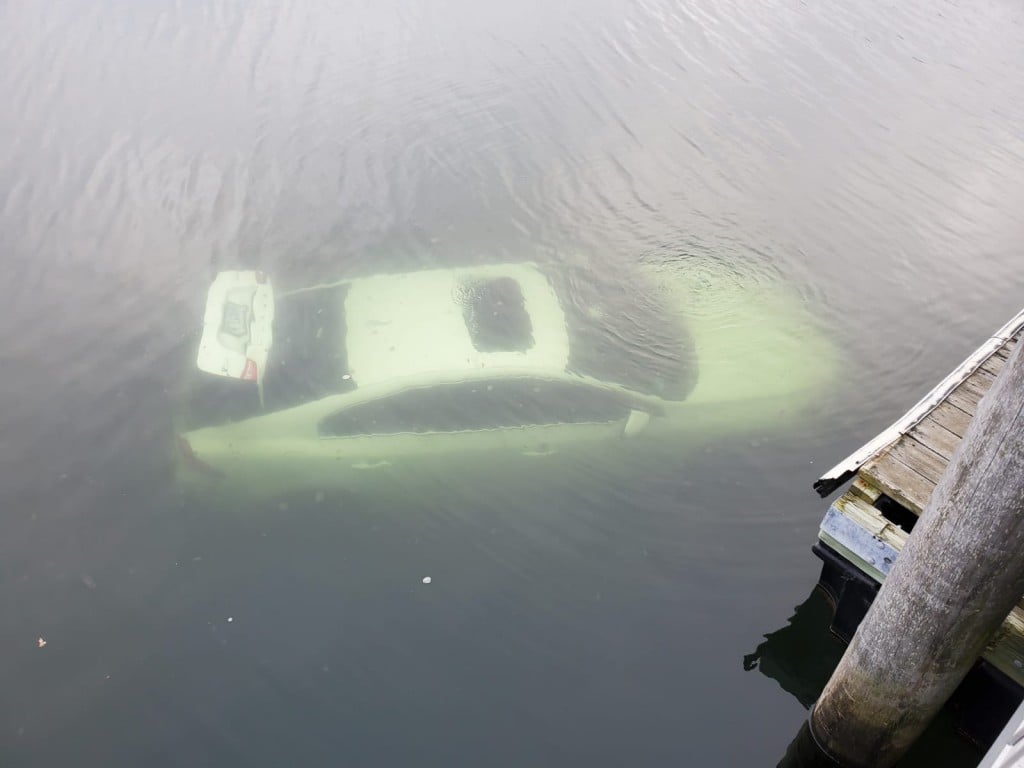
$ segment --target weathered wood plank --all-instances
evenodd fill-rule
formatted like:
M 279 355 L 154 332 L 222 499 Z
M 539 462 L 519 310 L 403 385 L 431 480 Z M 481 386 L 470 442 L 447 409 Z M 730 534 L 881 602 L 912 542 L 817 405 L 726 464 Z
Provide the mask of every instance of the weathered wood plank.
M 973 385 L 978 387 L 980 391 L 987 392 L 991 386 L 995 379 L 995 374 L 981 369 L 978 369 L 966 379 L 964 383 Z
M 947 399 L 934 408 L 926 418 L 946 429 L 958 437 L 962 437 L 971 419 L 971 413 L 959 408 Z
M 818 538 L 839 553 L 859 570 L 879 582 L 884 581 L 906 541 L 908 534 L 886 518 L 880 511 L 850 490 L 834 502 L 822 522 Z
M 854 478 L 851 484 L 849 492 L 863 500 L 872 506 L 882 494 L 882 491 L 868 482 L 864 477 L 859 475 Z
M 996 355 L 1001 357 L 1006 360 L 1019 342 L 1022 335 L 1018 334 L 1003 345 L 995 354 Z
M 815 481 L 814 488 L 823 497 L 829 495 L 853 476 L 862 465 L 915 425 L 925 416 L 950 395 L 949 391 L 974 373 L 993 356 L 993 351 L 1000 351 L 1004 357 L 1008 352 L 1000 347 L 1011 347 L 1005 340 L 1011 334 L 1015 336 L 1014 345 L 1024 333 L 1024 309 L 987 340 L 901 417 L 874 438 L 834 466 Z M 971 398 L 971 391 L 966 388 L 953 396 L 957 406 L 973 414 L 977 398 Z M 995 361 L 983 373 L 993 376 L 999 363 Z
M 976 372 L 950 393 L 947 400 L 963 410 L 973 415 L 981 399 L 991 386 L 995 377 L 983 372 Z
M 977 371 L 958 387 L 920 423 L 878 457 L 862 467 L 861 474 L 885 493 L 917 514 L 924 508 L 959 440 L 969 424 L 974 410 L 995 379 L 995 375 L 986 371 Z
M 908 435 L 918 441 L 929 449 L 948 461 L 961 439 L 961 435 L 956 434 L 948 429 L 929 415 L 910 431 Z
M 938 483 L 948 463 L 947 458 L 932 450 L 918 440 L 909 435 L 905 435 L 890 447 L 891 455 L 934 483 Z
M 947 401 L 972 416 L 980 400 L 980 395 L 961 388 L 957 388 L 947 396 Z
M 860 471 L 870 482 L 906 508 L 919 515 L 926 505 L 935 487 L 935 483 L 901 461 L 890 453 L 885 453 L 866 464 Z
M 1000 627 L 983 653 L 983 657 L 1011 679 L 1020 685 L 1024 685 L 1024 610 L 1019 603 Z
M 994 355 L 987 359 L 979 368 L 979 370 L 995 376 L 1001 371 L 1005 364 L 1007 358 L 1005 358 Z

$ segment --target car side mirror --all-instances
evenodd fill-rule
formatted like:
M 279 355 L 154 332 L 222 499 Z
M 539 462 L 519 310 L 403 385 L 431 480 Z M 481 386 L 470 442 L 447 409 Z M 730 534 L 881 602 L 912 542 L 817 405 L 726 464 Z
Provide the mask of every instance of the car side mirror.
M 651 413 L 642 410 L 632 409 L 627 419 L 623 431 L 623 436 L 628 438 L 633 437 L 641 433 L 647 426 L 651 419 Z

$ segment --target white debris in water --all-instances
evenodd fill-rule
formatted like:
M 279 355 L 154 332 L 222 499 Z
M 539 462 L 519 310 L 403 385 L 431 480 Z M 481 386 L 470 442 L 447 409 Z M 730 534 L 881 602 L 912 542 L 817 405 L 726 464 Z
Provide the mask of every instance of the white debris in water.
M 346 373 L 347 374 L 343 374 L 341 378 L 346 381 L 350 380 L 352 378 L 350 374 Z
M 427 577 L 423 577 L 422 582 L 424 584 L 429 584 L 432 582 L 432 578 L 429 576 L 425 576 Z
M 228 623 L 232 623 L 233 621 L 233 617 L 228 616 L 226 620 Z
M 43 648 L 47 645 L 47 641 L 41 636 L 37 638 L 37 647 L 41 649 L 42 648 Z

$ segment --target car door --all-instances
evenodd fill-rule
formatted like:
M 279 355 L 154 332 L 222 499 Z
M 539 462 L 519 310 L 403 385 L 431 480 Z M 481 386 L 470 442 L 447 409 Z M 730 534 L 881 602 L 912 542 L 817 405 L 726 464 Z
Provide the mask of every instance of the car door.
M 460 489 L 477 495 L 553 479 L 560 483 L 583 482 L 597 472 L 621 468 L 643 436 L 628 437 L 642 426 L 649 414 L 638 411 L 624 394 L 582 382 L 534 377 L 495 378 L 438 383 L 390 392 L 374 397 L 347 397 L 330 410 L 315 403 L 213 431 L 216 440 L 200 441 L 201 433 L 190 433 L 197 454 L 248 487 L 284 490 L 340 490 L 376 493 L 452 495 Z
M 321 419 L 318 429 L 324 474 L 348 488 L 450 493 L 460 489 L 478 493 L 556 477 L 561 481 L 622 463 L 626 457 L 627 424 L 637 425 L 637 411 L 622 393 L 571 380 L 536 377 L 493 377 L 479 380 L 448 382 L 412 388 L 338 409 Z
M 487 382 L 446 382 L 409 388 L 380 397 L 344 406 L 322 418 L 317 427 L 323 480 L 350 490 L 422 495 L 428 493 L 449 494 L 461 489 L 486 488 L 493 479 L 500 477 L 510 450 L 505 432 L 495 420 L 495 413 L 488 400 L 493 400 Z
M 592 484 L 595 478 L 620 469 L 636 456 L 644 428 L 652 414 L 643 411 L 623 392 L 594 385 L 584 380 L 535 378 L 511 380 L 502 384 L 503 400 L 507 403 L 510 417 L 504 426 L 506 449 L 510 457 L 505 467 L 505 473 L 520 485 L 542 483 L 564 487 Z

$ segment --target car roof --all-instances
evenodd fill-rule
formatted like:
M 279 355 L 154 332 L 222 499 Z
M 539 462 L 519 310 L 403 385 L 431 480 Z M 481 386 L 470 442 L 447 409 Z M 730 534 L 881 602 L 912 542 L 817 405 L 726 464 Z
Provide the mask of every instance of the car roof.
M 373 276 L 353 280 L 345 297 L 346 339 L 349 373 L 359 387 L 399 380 L 431 378 L 431 374 L 446 377 L 463 372 L 515 370 L 557 374 L 566 371 L 570 350 L 565 315 L 550 280 L 534 265 L 527 263 L 478 266 Z

